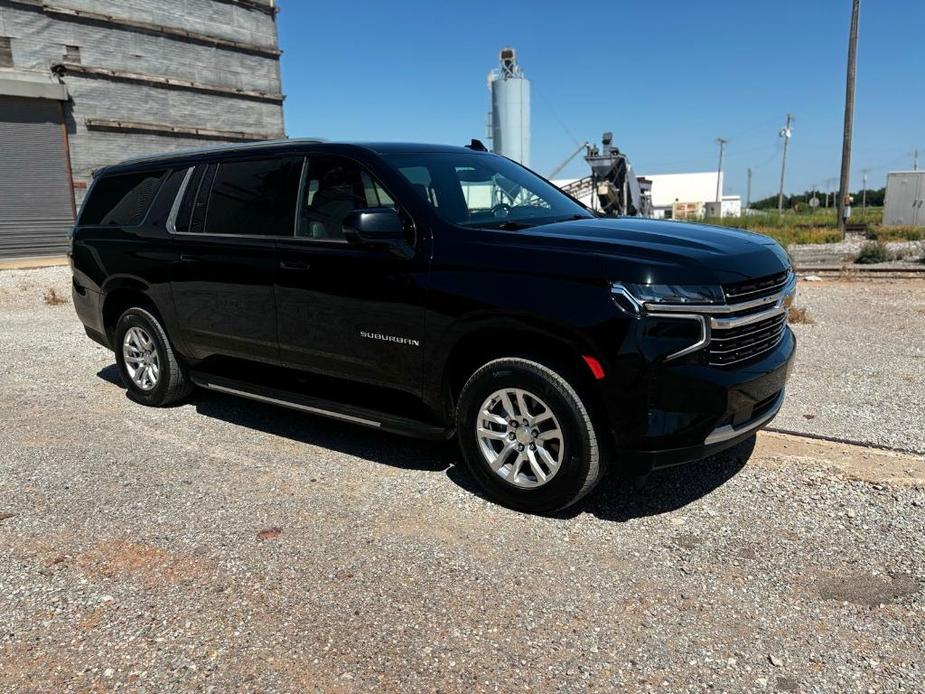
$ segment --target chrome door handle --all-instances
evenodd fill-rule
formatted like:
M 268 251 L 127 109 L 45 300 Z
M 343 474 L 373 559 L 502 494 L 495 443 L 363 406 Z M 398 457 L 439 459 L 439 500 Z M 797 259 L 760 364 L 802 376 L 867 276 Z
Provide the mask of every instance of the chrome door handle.
M 278 264 L 280 268 L 290 270 L 306 270 L 310 269 L 310 264 L 305 262 L 299 261 L 282 261 Z

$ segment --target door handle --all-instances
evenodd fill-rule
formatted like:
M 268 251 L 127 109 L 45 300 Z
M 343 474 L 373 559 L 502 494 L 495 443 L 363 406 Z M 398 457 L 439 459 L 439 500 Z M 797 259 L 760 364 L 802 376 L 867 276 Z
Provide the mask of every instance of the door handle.
M 282 261 L 278 264 L 280 268 L 290 270 L 306 270 L 310 269 L 310 264 L 302 261 Z
M 187 254 L 182 254 L 178 257 L 181 262 L 199 262 L 200 258 L 198 256 Z

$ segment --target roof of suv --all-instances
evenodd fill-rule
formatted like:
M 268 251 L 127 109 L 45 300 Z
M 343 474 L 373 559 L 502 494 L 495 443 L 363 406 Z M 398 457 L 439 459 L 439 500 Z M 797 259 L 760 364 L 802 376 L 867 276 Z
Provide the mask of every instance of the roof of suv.
M 154 154 L 131 158 L 103 168 L 95 173 L 111 172 L 143 165 L 171 162 L 181 160 L 194 160 L 220 153 L 233 154 L 239 152 L 246 152 L 292 148 L 298 150 L 311 146 L 326 149 L 348 151 L 352 149 L 363 149 L 379 154 L 421 152 L 450 152 L 459 151 L 470 152 L 475 151 L 464 147 L 416 143 L 382 142 L 331 142 L 320 139 L 297 138 L 222 145 Z

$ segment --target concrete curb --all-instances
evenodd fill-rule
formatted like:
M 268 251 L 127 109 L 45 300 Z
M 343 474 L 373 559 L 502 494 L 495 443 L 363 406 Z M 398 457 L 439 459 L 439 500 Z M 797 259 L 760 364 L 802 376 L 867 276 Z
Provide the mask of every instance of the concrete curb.
M 0 271 L 8 270 L 35 269 L 49 267 L 64 266 L 68 265 L 68 257 L 63 256 L 46 256 L 0 259 Z

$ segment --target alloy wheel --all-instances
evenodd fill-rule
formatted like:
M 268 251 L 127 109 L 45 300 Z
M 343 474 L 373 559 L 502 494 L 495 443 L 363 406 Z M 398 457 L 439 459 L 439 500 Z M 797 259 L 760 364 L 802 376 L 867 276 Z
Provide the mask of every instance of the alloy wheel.
M 548 483 L 560 469 L 564 450 L 564 436 L 558 420 L 550 407 L 541 399 L 528 391 L 517 388 L 504 388 L 493 393 L 482 403 L 477 421 L 477 436 L 482 454 L 491 469 L 506 482 L 521 488 L 535 488 Z
M 129 376 L 137 387 L 144 391 L 149 391 L 157 386 L 159 375 L 159 360 L 155 342 L 145 330 L 134 325 L 126 331 L 123 341 L 123 356 L 126 370 Z

